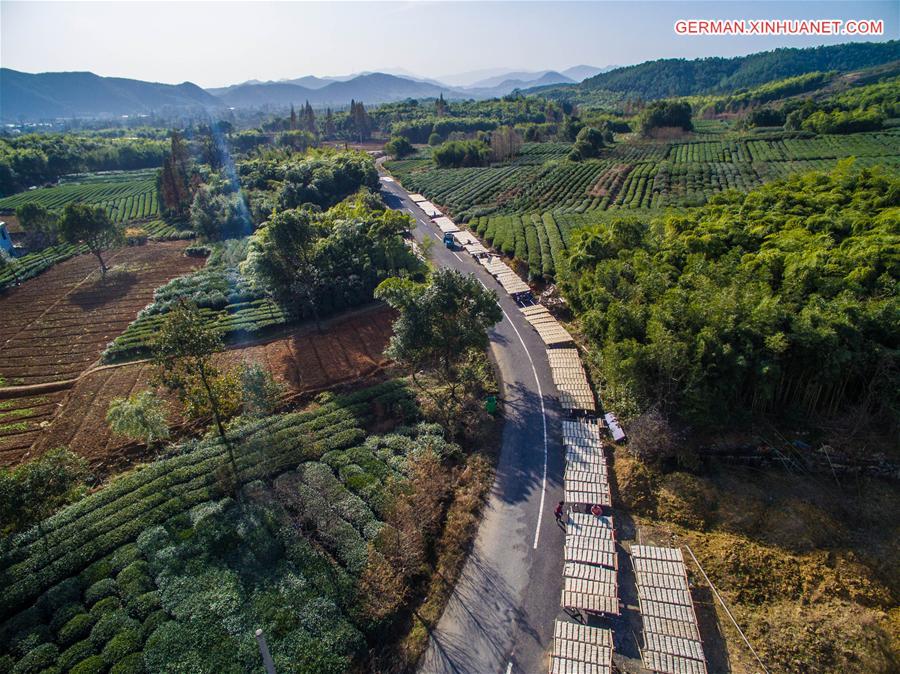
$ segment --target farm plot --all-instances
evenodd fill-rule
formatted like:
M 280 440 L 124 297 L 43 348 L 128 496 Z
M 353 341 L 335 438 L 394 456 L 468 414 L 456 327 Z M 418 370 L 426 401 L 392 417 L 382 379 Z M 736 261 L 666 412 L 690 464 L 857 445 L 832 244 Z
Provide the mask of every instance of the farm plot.
M 529 280 L 551 280 L 561 267 L 574 230 L 581 227 L 632 215 L 647 220 L 661 215 L 662 211 L 658 209 L 642 208 L 633 211 L 624 209 L 594 210 L 581 213 L 568 210 L 557 210 L 540 213 L 528 213 L 520 215 L 498 215 L 475 217 L 468 223 L 469 227 L 497 250 L 527 264 Z
M 89 253 L 87 246 L 83 245 L 59 244 L 10 260 L 8 264 L 0 270 L 0 291 L 17 283 L 21 283 L 36 276 L 57 263 L 67 260 L 76 255 Z M 170 223 L 160 220 L 152 220 L 145 222 L 136 221 L 129 223 L 130 226 L 143 229 L 151 241 L 182 240 L 193 238 L 196 234 L 188 229 L 181 229 Z
M 103 205 L 113 221 L 124 222 L 135 219 L 152 217 L 160 213 L 156 189 L 155 171 L 135 171 L 74 177 L 70 182 L 62 182 L 57 186 L 26 191 L 0 199 L 0 211 L 12 210 L 26 203 L 38 203 L 50 209 L 61 210 L 67 203 L 78 202 Z
M 321 334 L 308 327 L 295 331 L 290 335 L 261 344 L 231 349 L 219 355 L 222 363 L 236 364 L 242 361 L 256 361 L 264 365 L 294 393 L 327 387 L 340 382 L 354 380 L 368 375 L 389 363 L 383 353 L 392 333 L 393 310 L 378 304 L 370 310 L 358 312 L 349 317 L 334 319 Z
M 238 427 L 231 432 L 239 485 L 247 485 L 239 502 L 215 475 L 228 457 L 224 445 L 212 438 L 128 474 L 10 541 L 0 557 L 4 614 L 0 630 L 0 657 L 19 671 L 35 671 L 36 666 L 79 671 L 167 671 L 171 666 L 196 672 L 249 671 L 260 668 L 251 625 L 265 630 L 281 671 L 310 656 L 333 672 L 357 669 L 368 649 L 356 609 L 355 586 L 368 562 L 368 544 L 384 527 L 378 516 L 388 505 L 383 478 L 406 474 L 408 457 L 427 446 L 440 458 L 459 450 L 446 443 L 435 428 L 421 425 L 398 434 L 368 437 L 364 429 L 387 413 L 395 423 L 403 423 L 412 395 L 401 383 L 392 381 L 326 402 L 313 410 L 264 418 Z M 218 532 L 232 532 L 226 541 Z
M 0 321 L 0 376 L 10 385 L 26 385 L 74 378 L 98 357 L 106 344 L 119 335 L 152 298 L 154 289 L 173 277 L 190 271 L 202 264 L 202 260 L 184 256 L 185 242 L 166 242 L 118 249 L 108 254 L 109 274 L 102 280 L 94 256 L 82 255 L 57 265 L 46 273 L 0 296 L 0 315 L 16 319 Z
M 549 160 L 553 160 L 564 159 L 570 151 L 572 147 L 572 143 L 558 142 L 545 142 L 541 143 L 524 143 L 518 155 L 508 163 L 520 165 L 544 163 Z
M 258 362 L 270 370 L 275 378 L 284 384 L 289 394 L 322 389 L 368 376 L 390 362 L 383 354 L 391 334 L 391 325 L 394 315 L 389 308 L 379 305 L 372 309 L 332 321 L 322 334 L 307 328 L 265 343 L 230 349 L 216 356 L 217 364 L 234 367 L 242 362 Z M 111 474 L 145 457 L 146 449 L 109 432 L 105 417 L 111 400 L 152 386 L 154 366 L 143 362 L 95 370 L 83 376 L 55 407 L 59 412 L 37 438 L 32 434 L 13 443 L 5 453 L 0 450 L 0 465 L 10 465 L 20 462 L 26 456 L 37 456 L 55 447 L 65 446 L 87 459 L 97 474 Z M 169 422 L 173 425 L 180 423 L 175 397 L 169 397 Z M 0 449 L 5 446 L 0 434 Z
M 23 456 L 43 431 L 44 426 L 50 420 L 60 407 L 61 402 L 65 396 L 65 391 L 9 399 L 0 399 L 0 466 L 13 465 L 20 462 Z
M 450 169 L 436 169 L 428 171 L 410 173 L 404 177 L 400 178 L 407 189 L 427 194 L 431 200 L 450 210 L 456 217 L 465 217 L 465 213 L 474 206 L 490 207 L 502 204 L 514 197 L 520 185 L 529 181 L 536 174 L 536 166 L 502 166 L 495 168 L 485 167 Z

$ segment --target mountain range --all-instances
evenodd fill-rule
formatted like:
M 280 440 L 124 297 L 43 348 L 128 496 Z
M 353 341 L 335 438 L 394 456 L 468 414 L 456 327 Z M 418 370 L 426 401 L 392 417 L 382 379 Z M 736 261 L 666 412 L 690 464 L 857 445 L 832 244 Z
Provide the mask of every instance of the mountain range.
M 89 72 L 74 72 L 30 74 L 0 67 L 0 118 L 5 121 L 30 120 L 80 116 L 85 117 L 114 116 L 143 113 L 170 108 L 213 107 L 222 104 L 216 97 L 191 82 L 175 85 L 112 77 L 102 77 Z
M 900 60 L 900 40 L 876 43 L 851 43 L 803 49 L 780 49 L 733 58 L 665 59 L 623 67 L 598 68 L 581 65 L 561 71 L 519 71 L 499 69 L 446 76 L 457 85 L 451 86 L 437 80 L 420 78 L 405 71 L 361 73 L 334 77 L 307 76 L 279 81 L 249 81 L 236 85 L 205 90 L 190 82 L 174 85 L 95 75 L 88 72 L 43 73 L 31 74 L 0 68 L 0 120 L 5 122 L 32 121 L 70 117 L 99 117 L 193 109 L 251 108 L 299 106 L 308 101 L 315 107 L 342 107 L 357 99 L 371 105 L 413 98 L 482 99 L 498 97 L 519 90 L 551 97 L 578 99 L 592 96 L 592 92 L 613 91 L 649 99 L 725 91 L 816 71 L 851 71 Z
M 502 96 L 517 90 L 540 85 L 573 84 L 588 75 L 605 71 L 591 66 L 577 66 L 564 71 L 499 71 L 487 78 L 472 78 L 469 86 L 450 86 L 437 80 L 417 77 L 399 69 L 392 73 L 366 72 L 343 76 L 325 77 L 307 76 L 277 81 L 252 80 L 231 86 L 203 89 L 189 82 L 173 85 L 121 78 L 103 77 L 87 72 L 67 72 L 31 74 L 4 68 L 0 69 L 0 117 L 4 122 L 27 121 L 71 117 L 104 117 L 159 112 L 171 109 L 284 107 L 308 102 L 317 107 L 342 107 L 355 100 L 376 104 L 414 98 L 432 98 L 442 94 L 449 99 L 481 99 Z

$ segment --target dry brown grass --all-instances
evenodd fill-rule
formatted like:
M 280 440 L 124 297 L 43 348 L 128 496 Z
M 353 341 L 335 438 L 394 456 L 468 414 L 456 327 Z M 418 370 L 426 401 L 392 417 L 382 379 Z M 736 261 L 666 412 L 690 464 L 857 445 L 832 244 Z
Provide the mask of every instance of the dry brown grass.
M 639 505 L 640 524 L 660 540 L 675 534 L 678 544 L 688 543 L 771 672 L 839 674 L 900 672 L 900 489 L 896 484 L 873 479 L 846 478 L 840 485 L 829 479 L 723 466 L 701 476 L 677 472 L 662 476 L 621 452 L 616 457 L 615 469 L 623 501 L 630 506 Z M 733 672 L 754 671 L 752 658 L 719 607 L 719 620 L 726 638 Z

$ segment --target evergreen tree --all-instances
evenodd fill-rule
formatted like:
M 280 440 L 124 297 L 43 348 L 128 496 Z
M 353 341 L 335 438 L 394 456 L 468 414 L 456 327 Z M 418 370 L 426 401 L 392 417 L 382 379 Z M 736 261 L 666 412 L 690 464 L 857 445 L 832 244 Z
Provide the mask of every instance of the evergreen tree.
M 326 138 L 333 138 L 336 133 L 336 126 L 331 108 L 326 109 L 325 124 L 325 129 L 324 129 Z
M 173 130 L 171 134 L 171 147 L 157 179 L 157 189 L 163 212 L 168 215 L 178 217 L 186 217 L 191 204 L 192 198 L 189 169 L 189 156 L 186 143 L 179 132 Z
M 317 135 L 317 128 L 315 114 L 308 100 L 307 99 L 303 113 L 303 129 L 314 135 Z
M 290 113 L 290 130 L 297 130 L 297 115 L 295 110 L 293 104 L 291 104 Z

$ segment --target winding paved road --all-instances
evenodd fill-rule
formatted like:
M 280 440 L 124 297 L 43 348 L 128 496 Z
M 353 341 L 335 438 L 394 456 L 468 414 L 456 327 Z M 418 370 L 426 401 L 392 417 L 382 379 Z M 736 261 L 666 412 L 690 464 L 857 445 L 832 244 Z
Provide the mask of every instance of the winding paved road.
M 428 648 L 420 666 L 421 674 L 536 674 L 547 671 L 546 651 L 552 638 L 553 622 L 559 613 L 562 582 L 562 553 L 564 533 L 551 514 L 557 502 L 563 498 L 563 457 L 561 441 L 560 412 L 543 342 L 498 283 L 468 254 L 445 249 L 439 231 L 395 181 L 381 181 L 383 197 L 390 207 L 411 213 L 417 224 L 413 234 L 417 240 L 433 237 L 432 262 L 474 275 L 488 288 L 496 291 L 505 318 L 490 331 L 491 348 L 500 371 L 505 422 L 496 477 L 473 548 L 441 619 L 431 633 Z

